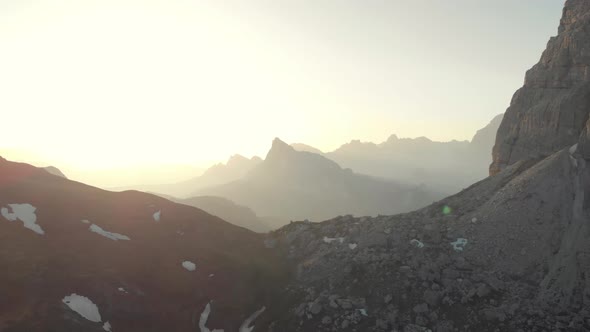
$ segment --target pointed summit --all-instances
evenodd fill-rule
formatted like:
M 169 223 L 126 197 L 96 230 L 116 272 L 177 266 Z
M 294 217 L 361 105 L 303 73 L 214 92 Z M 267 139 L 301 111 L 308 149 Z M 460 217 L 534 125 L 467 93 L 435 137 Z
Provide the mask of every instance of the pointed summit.
M 271 160 L 278 158 L 281 158 L 287 155 L 298 152 L 294 149 L 294 148 L 277 137 L 273 140 L 271 148 L 268 153 L 266 157 L 266 161 Z

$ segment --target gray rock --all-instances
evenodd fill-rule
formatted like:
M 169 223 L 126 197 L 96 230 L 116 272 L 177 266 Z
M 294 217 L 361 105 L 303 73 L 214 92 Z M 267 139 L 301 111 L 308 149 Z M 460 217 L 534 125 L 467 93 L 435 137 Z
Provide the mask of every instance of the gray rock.
M 385 296 L 384 301 L 385 304 L 389 304 L 392 300 L 393 299 L 392 295 L 389 294 Z
M 405 326 L 403 332 L 428 332 L 431 330 L 427 329 L 427 328 L 412 324 L 409 324 Z
M 429 310 L 428 305 L 429 304 L 424 303 L 414 306 L 413 310 L 416 314 L 427 313 Z
M 485 284 L 481 284 L 477 289 L 477 293 L 478 297 L 482 298 L 487 296 L 491 293 L 491 289 L 486 285 Z
M 323 309 L 321 304 L 317 302 L 315 302 L 311 305 L 310 310 L 310 312 L 314 315 L 315 315 L 319 314 L 322 310 Z
M 424 292 L 423 300 L 430 306 L 433 307 L 437 307 L 439 304 L 442 296 L 440 292 L 431 290 L 428 290 Z

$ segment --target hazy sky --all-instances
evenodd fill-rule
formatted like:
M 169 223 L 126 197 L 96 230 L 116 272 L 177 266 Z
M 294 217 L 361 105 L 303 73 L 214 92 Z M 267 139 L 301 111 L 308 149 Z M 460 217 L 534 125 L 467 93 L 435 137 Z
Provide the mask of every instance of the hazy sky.
M 8 158 L 50 163 L 61 168 L 83 170 L 126 167 L 172 165 L 206 166 L 236 153 L 264 156 L 275 135 L 288 142 L 303 142 L 328 151 L 352 139 L 380 142 L 393 133 L 405 137 L 427 136 L 435 140 L 468 139 L 497 114 L 506 110 L 513 92 L 522 85 L 525 70 L 537 62 L 550 36 L 556 34 L 563 0 L 291 0 L 206 1 L 196 0 L 0 0 L 0 110 L 2 117 L 0 152 Z

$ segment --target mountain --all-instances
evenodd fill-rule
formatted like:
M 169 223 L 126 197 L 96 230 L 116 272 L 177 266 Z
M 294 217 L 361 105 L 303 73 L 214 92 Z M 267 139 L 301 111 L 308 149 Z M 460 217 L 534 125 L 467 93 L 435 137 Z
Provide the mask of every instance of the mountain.
M 494 144 L 495 135 L 503 115 L 498 115 L 487 125 L 476 133 L 471 142 L 465 141 L 436 142 L 424 137 L 412 139 L 406 138 L 399 138 L 395 135 L 391 135 L 386 142 L 378 144 L 354 140 L 325 155 L 344 167 L 350 168 L 361 173 L 393 180 L 410 184 L 425 184 L 434 190 L 441 192 L 453 193 L 467 187 L 473 183 L 487 177 L 489 165 L 492 161 L 490 151 Z
M 278 250 L 283 249 L 298 273 L 283 297 L 295 299 L 288 310 L 291 314 L 274 324 L 279 331 L 590 331 L 590 170 L 588 104 L 586 69 L 589 64 L 590 1 L 584 0 L 567 0 L 557 36 L 550 39 L 541 61 L 528 72 L 524 87 L 517 91 L 498 131 L 491 169 L 491 176 L 454 195 L 420 210 L 402 215 L 367 218 L 340 217 L 320 223 L 294 222 L 268 235 Z
M 0 158 L 0 266 L 3 271 L 0 275 L 0 330 L 5 331 L 190 331 L 203 331 L 216 328 L 237 332 L 239 326 L 255 319 L 258 331 L 265 329 L 282 301 L 272 298 L 283 285 L 283 265 L 273 252 L 265 248 L 261 235 L 233 225 L 193 207 L 174 203 L 156 196 L 134 191 L 117 193 L 105 191 L 49 174 L 45 170 L 25 164 L 14 163 Z M 255 314 L 265 306 L 267 310 L 256 319 Z
M 197 191 L 195 195 L 209 195 L 225 197 L 237 203 L 250 207 L 260 215 L 281 218 L 283 223 L 292 220 L 310 219 L 316 221 L 324 220 L 333 216 L 346 214 L 371 215 L 406 212 L 430 203 L 443 195 L 431 192 L 424 187 L 405 185 L 364 175 L 357 174 L 350 170 L 341 168 L 338 164 L 320 155 L 308 152 L 297 151 L 279 139 L 275 139 L 264 161 L 251 170 L 248 174 L 239 180 Z
M 516 161 L 524 158 L 548 156 L 557 150 L 570 146 L 579 141 L 581 132 L 587 136 L 590 131 L 589 123 L 590 87 L 590 72 L 586 69 L 590 63 L 587 53 L 590 43 L 590 32 L 586 30 L 590 18 L 586 16 L 590 3 L 578 0 L 566 2 L 563 18 L 560 23 L 558 36 L 551 38 L 539 62 L 526 73 L 524 86 L 515 93 L 500 127 L 493 152 L 494 161 L 490 167 L 491 174 L 495 174 Z M 586 150 L 586 145 L 582 144 L 581 149 Z
M 53 166 L 49 166 L 47 167 L 43 167 L 44 170 L 53 175 L 64 178 L 67 178 L 59 169 Z
M 494 143 L 496 139 L 496 134 L 504 116 L 504 114 L 499 114 L 492 119 L 490 123 L 483 128 L 477 131 L 473 137 L 470 143 L 472 149 L 483 152 L 484 153 L 491 158 L 490 150 L 492 150 Z
M 258 157 L 254 157 L 249 159 L 240 155 L 232 155 L 225 164 L 219 163 L 209 168 L 200 176 L 184 181 L 172 184 L 152 185 L 139 185 L 114 188 L 110 188 L 110 190 L 118 191 L 131 190 L 137 190 L 156 193 L 174 197 L 185 198 L 190 197 L 192 193 L 201 188 L 213 186 L 237 180 L 241 178 L 263 161 Z
M 247 207 L 238 205 L 230 200 L 221 197 L 209 196 L 199 196 L 185 199 L 178 199 L 170 198 L 172 201 L 196 207 L 218 217 L 235 225 L 249 229 L 256 232 L 266 232 L 271 229 L 269 225 L 267 225 L 265 221 L 258 217 L 254 211 Z

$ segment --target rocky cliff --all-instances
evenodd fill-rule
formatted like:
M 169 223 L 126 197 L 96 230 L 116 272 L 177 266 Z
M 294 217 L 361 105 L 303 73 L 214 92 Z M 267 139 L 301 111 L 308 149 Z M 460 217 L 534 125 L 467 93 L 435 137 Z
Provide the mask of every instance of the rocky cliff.
M 583 0 L 568 0 L 565 5 L 557 36 L 551 38 L 539 62 L 526 73 L 524 86 L 515 93 L 498 131 L 495 146 L 493 150 L 493 161 L 490 167 L 490 174 L 496 174 L 507 166 L 525 158 L 547 156 L 558 150 L 572 145 L 580 141 L 581 152 L 588 157 L 590 153 L 588 141 L 588 119 L 590 111 L 590 2 Z

